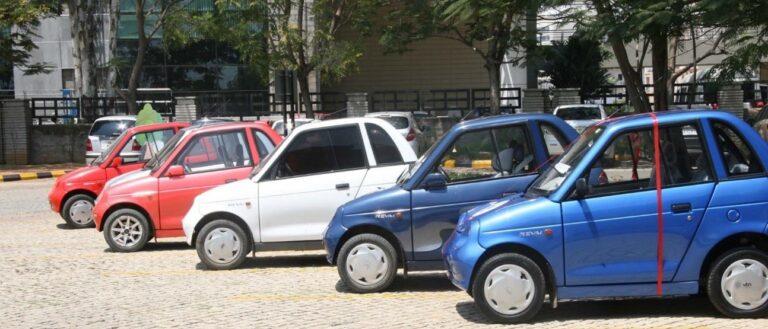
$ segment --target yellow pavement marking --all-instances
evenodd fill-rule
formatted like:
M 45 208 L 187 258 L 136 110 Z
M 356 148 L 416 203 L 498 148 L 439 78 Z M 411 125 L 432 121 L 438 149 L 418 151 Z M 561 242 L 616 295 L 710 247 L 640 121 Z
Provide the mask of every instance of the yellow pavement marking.
M 51 173 L 53 177 L 58 177 L 63 175 L 67 173 L 66 172 L 65 170 L 53 170 L 55 171 L 51 171 Z
M 38 179 L 37 173 L 20 173 L 19 175 L 21 179 L 22 180 Z

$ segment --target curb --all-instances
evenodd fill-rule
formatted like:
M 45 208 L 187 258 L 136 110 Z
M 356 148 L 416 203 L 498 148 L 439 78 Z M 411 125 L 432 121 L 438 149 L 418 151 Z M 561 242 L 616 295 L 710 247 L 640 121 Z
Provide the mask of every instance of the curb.
M 70 172 L 70 170 L 53 170 L 55 171 L 37 172 L 29 172 L 17 174 L 9 174 L 0 176 L 0 182 L 8 182 L 24 180 L 51 178 L 58 177 Z

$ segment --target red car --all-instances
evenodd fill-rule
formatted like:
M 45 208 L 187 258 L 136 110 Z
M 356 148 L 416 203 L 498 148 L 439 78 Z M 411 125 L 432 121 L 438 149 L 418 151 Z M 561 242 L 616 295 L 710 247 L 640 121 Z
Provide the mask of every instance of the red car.
M 118 177 L 107 184 L 97 200 L 92 214 L 98 231 L 103 231 L 105 240 L 113 251 L 128 252 L 141 250 L 150 238 L 180 237 L 185 236 L 180 223 L 197 195 L 211 188 L 248 177 L 251 172 L 283 139 L 266 124 L 261 122 L 239 123 L 218 123 L 199 127 L 195 126 L 185 129 L 168 141 L 169 146 L 164 149 L 140 171 Z
M 183 128 L 190 125 L 187 123 L 161 123 L 134 127 L 126 130 L 94 160 L 87 166 L 80 168 L 58 178 L 48 196 L 51 209 L 60 214 L 65 221 L 72 227 L 81 228 L 93 225 L 92 212 L 95 198 L 100 194 L 106 182 L 115 177 L 123 174 L 141 169 L 152 156 L 157 153 L 173 135 Z

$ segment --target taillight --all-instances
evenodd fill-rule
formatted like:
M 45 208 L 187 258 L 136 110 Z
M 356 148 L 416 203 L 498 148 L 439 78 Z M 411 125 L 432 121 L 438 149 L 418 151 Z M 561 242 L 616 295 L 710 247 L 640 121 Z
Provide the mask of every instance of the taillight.
M 755 107 L 763 107 L 765 104 L 765 102 L 763 101 L 756 101 L 755 103 Z
M 408 141 L 411 141 L 415 139 L 416 137 L 416 136 L 415 132 L 413 128 L 410 128 L 410 129 L 406 137 L 407 142 Z
M 87 139 L 85 144 L 86 148 L 86 151 L 93 151 L 93 148 L 92 143 L 90 139 Z
M 141 150 L 141 146 L 139 144 L 136 140 L 134 140 L 132 146 L 132 151 L 137 151 L 137 152 Z

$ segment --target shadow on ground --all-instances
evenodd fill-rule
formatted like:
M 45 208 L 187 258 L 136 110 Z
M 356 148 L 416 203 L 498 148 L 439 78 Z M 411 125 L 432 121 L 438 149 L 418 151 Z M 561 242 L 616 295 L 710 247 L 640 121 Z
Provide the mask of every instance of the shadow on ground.
M 184 242 L 157 242 L 159 243 L 150 242 L 145 245 L 143 249 L 136 251 L 136 253 L 149 252 L 164 251 L 168 251 L 190 249 L 194 249 Z M 104 251 L 107 252 L 116 252 L 107 247 Z
M 331 266 L 327 261 L 324 255 L 290 255 L 268 256 L 260 256 L 257 252 L 256 257 L 247 257 L 243 263 L 237 269 L 266 268 L 289 268 L 294 267 L 298 268 L 303 267 L 318 267 Z M 195 269 L 204 270 L 207 268 L 202 263 L 198 263 Z
M 668 318 L 683 317 L 716 317 L 720 314 L 714 309 L 705 297 L 683 297 L 685 298 L 657 299 L 605 300 L 599 301 L 561 302 L 556 309 L 552 309 L 550 304 L 545 304 L 537 316 L 529 322 L 539 324 L 550 322 L 558 322 L 574 320 L 598 320 L 643 318 L 664 317 Z M 476 323 L 491 324 L 471 301 L 457 303 L 456 309 L 460 316 L 469 321 Z
M 451 284 L 444 272 L 431 272 L 427 273 L 409 273 L 407 278 L 401 274 L 398 274 L 391 286 L 384 291 L 386 292 L 425 292 L 448 291 L 456 291 L 459 289 Z M 336 291 L 344 293 L 352 293 L 340 279 L 336 284 Z

